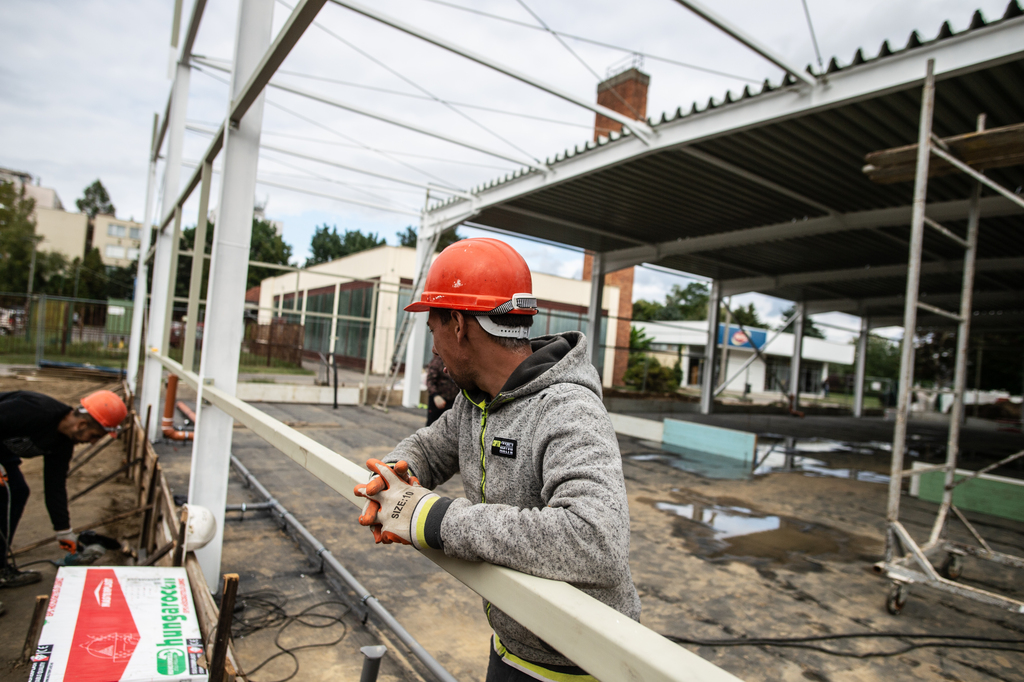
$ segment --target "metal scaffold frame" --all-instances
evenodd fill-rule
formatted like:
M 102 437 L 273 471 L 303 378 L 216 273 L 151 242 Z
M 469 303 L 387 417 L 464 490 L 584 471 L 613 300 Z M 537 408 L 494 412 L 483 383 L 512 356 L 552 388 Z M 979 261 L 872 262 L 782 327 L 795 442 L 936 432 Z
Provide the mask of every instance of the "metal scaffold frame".
M 962 569 L 962 556 L 971 556 L 1024 570 L 1024 558 L 994 551 L 951 500 L 956 487 L 1024 455 L 1024 451 L 1018 452 L 959 480 L 955 478 L 966 381 L 967 354 L 981 207 L 982 184 L 1024 207 L 1024 201 L 952 155 L 947 145 L 931 131 L 935 102 L 934 60 L 929 60 L 923 89 L 915 174 L 909 260 L 907 275 L 897 410 L 892 449 L 891 475 L 888 494 L 885 558 L 874 568 L 893 581 L 886 603 L 890 613 L 899 614 L 909 595 L 908 584 L 918 584 L 1024 614 L 1024 601 L 956 582 Z M 919 308 L 957 322 L 958 328 L 955 364 L 953 399 L 945 464 L 908 470 L 903 469 L 914 365 L 914 336 Z M 919 301 L 923 238 L 926 225 L 962 247 L 965 251 L 959 314 Z M 925 214 L 930 159 L 934 154 L 974 180 L 969 212 L 966 238 L 962 238 Z M 945 472 L 943 495 L 928 541 L 919 545 L 898 519 L 903 478 L 935 471 Z M 973 545 L 950 541 L 945 538 L 950 510 L 979 544 Z M 940 571 L 933 566 L 932 558 L 944 553 L 948 555 Z M 983 113 L 978 120 L 978 132 L 984 131 L 985 117 Z

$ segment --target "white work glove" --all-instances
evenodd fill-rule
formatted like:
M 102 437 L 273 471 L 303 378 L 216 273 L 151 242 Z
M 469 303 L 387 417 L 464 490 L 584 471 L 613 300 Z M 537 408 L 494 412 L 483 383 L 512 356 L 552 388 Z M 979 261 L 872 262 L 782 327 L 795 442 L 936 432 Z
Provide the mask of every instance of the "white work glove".
M 72 554 L 76 552 L 78 543 L 77 544 L 78 535 L 71 529 L 56 531 L 56 538 L 58 543 L 63 550 Z
M 435 406 L 439 409 L 444 409 L 447 403 L 445 399 L 440 395 L 435 395 L 433 399 Z
M 369 482 L 355 487 L 355 495 L 369 499 L 359 519 L 360 524 L 371 527 L 377 543 L 389 544 L 396 542 L 403 544 L 413 544 L 413 539 L 416 535 L 416 522 L 421 514 L 424 519 L 429 508 L 440 497 L 429 490 L 418 485 L 407 482 L 388 465 L 377 459 L 371 459 L 366 462 L 369 469 L 379 475 L 380 479 L 374 479 Z M 381 483 L 387 486 L 382 488 Z

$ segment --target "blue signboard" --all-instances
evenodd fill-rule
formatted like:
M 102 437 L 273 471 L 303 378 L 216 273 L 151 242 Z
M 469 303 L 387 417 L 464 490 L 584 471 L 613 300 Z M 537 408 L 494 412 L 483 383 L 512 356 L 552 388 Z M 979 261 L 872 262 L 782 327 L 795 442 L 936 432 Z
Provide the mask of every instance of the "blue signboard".
M 729 329 L 728 342 L 728 347 L 747 348 L 754 348 L 763 349 L 767 339 L 767 334 L 766 330 L 752 329 L 741 330 L 738 325 L 730 325 Z M 723 341 L 724 324 L 719 324 L 717 344 L 722 345 Z

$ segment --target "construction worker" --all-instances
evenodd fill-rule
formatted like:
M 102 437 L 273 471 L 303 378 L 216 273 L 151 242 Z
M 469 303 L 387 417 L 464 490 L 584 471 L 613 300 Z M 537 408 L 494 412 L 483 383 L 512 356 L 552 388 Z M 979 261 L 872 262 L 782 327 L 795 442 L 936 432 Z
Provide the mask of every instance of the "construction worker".
M 368 483 L 356 486 L 356 494 L 368 499 L 358 522 L 371 528 L 377 543 L 400 543 L 443 550 L 446 555 L 468 561 L 486 561 L 537 576 L 569 582 L 630 618 L 639 619 L 640 603 L 629 569 L 629 514 L 616 434 L 603 404 L 600 378 L 589 359 L 586 337 L 576 330 L 529 340 L 529 330 L 537 310 L 529 268 L 521 255 L 502 241 L 484 238 L 462 240 L 446 248 L 430 266 L 421 300 L 404 308 L 409 312 L 429 312 L 428 325 L 433 337 L 433 350 L 461 390 L 452 407 L 435 422 L 402 441 L 384 460 L 369 460 L 366 465 L 374 474 Z M 484 609 L 493 632 L 487 681 L 594 680 L 585 671 L 486 600 Z M 444 498 L 430 491 L 461 472 L 466 499 Z
M 22 459 L 42 456 L 43 460 L 44 492 L 45 502 L 60 547 L 71 554 L 77 551 L 77 536 L 71 529 L 66 486 L 66 478 L 75 443 L 93 443 L 108 433 L 116 437 L 128 411 L 120 397 L 108 390 L 99 390 L 82 399 L 79 407 L 75 408 L 43 394 L 26 391 L 0 392 L 0 464 L 3 480 L 0 495 L 0 587 L 16 587 L 37 582 L 42 578 L 39 572 L 18 570 L 8 557 L 12 540 L 29 495 L 29 489 L 19 468 Z

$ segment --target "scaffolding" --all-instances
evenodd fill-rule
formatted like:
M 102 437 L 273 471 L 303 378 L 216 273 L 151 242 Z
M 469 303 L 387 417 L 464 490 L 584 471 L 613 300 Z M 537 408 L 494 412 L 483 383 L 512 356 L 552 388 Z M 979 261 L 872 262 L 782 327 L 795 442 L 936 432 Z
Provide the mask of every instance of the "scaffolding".
M 1024 207 L 1024 200 L 988 178 L 953 154 L 950 143 L 931 132 L 935 98 L 934 60 L 928 61 L 922 97 L 918 143 L 912 157 L 914 185 L 910 248 L 907 274 L 897 411 L 894 431 L 886 523 L 885 559 L 874 568 L 893 581 L 885 605 L 891 614 L 899 614 L 908 599 L 910 584 L 918 584 L 1024 614 L 1024 601 L 956 582 L 962 573 L 962 557 L 969 556 L 1024 570 L 1024 558 L 994 551 L 953 502 L 954 488 L 1024 455 L 1022 450 L 964 478 L 955 479 L 966 382 L 967 355 L 981 208 L 980 202 L 983 185 Z M 958 327 L 953 394 L 945 465 L 903 470 L 914 365 L 914 341 L 918 308 L 956 322 Z M 965 250 L 959 314 L 920 300 L 923 236 L 926 225 Z M 947 173 L 951 167 L 974 180 L 965 238 L 926 215 L 925 204 L 932 156 L 944 162 L 938 173 Z M 940 471 L 945 473 L 942 500 L 927 542 L 919 545 L 898 519 L 904 477 Z M 876 162 L 865 167 L 865 173 L 896 178 L 906 171 L 909 147 L 870 154 Z M 978 545 L 953 542 L 945 537 L 951 513 L 969 532 Z M 1001 160 L 977 163 L 983 168 L 1010 165 L 1017 161 L 1009 148 L 1006 154 L 992 156 Z M 982 139 L 985 133 L 985 114 L 979 116 L 975 137 Z M 943 554 L 947 556 L 938 571 L 931 561 Z

